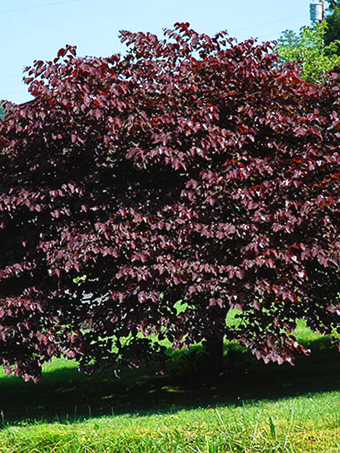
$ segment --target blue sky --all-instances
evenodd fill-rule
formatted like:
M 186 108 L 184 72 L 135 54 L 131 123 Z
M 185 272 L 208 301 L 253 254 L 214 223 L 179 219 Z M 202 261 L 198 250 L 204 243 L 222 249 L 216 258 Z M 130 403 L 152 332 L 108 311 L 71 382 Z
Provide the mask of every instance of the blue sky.
M 171 28 L 176 21 L 188 21 L 195 30 L 211 34 L 227 29 L 230 35 L 240 40 L 255 37 L 262 41 L 278 39 L 283 30 L 289 29 L 298 31 L 301 26 L 310 24 L 309 17 L 309 6 L 311 0 L 176 0 L 169 1 L 153 0 L 123 0 L 119 1 L 111 0 L 15 0 L 8 1 L 0 0 L 1 34 L 0 63 L 0 99 L 7 99 L 17 103 L 30 99 L 26 88 L 22 81 L 23 69 L 37 59 L 49 60 L 54 58 L 58 50 L 66 44 L 77 45 L 79 55 L 108 56 L 116 52 L 124 52 L 124 48 L 120 43 L 118 37 L 119 30 L 148 31 L 162 36 L 162 28 Z

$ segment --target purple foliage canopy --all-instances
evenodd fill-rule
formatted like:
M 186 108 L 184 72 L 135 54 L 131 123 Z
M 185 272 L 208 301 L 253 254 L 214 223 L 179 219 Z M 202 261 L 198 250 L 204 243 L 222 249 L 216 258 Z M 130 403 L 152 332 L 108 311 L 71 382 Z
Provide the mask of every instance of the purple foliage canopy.
M 224 31 L 212 37 L 192 31 L 187 24 L 177 24 L 162 40 L 149 33 L 120 32 L 129 49 L 124 56 L 116 54 L 109 58 L 79 58 L 74 47 L 62 48 L 52 62 L 35 61 L 26 71 L 26 81 L 35 100 L 23 106 L 7 106 L 8 115 L 0 127 L 0 363 L 9 371 L 36 381 L 40 376 L 42 363 L 57 355 L 76 359 L 83 370 L 118 370 L 123 366 L 137 366 L 162 354 L 161 340 L 169 340 L 177 348 L 212 338 L 235 339 L 265 361 L 292 362 L 295 351 L 305 351 L 292 334 L 297 319 L 304 318 L 310 328 L 328 335 L 339 326 L 340 304 L 340 153 L 339 72 L 333 71 L 322 86 L 304 82 L 294 68 L 277 66 L 270 42 L 259 45 L 252 40 L 237 44 Z M 241 310 L 238 326 L 226 325 L 227 312 L 234 306 Z

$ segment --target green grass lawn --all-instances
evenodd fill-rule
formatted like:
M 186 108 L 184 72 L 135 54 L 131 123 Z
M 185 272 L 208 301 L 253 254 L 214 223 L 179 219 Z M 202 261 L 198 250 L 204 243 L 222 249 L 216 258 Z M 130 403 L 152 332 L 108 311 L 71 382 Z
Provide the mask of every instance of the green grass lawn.
M 73 362 L 60 359 L 46 365 L 41 381 L 37 384 L 24 382 L 12 376 L 0 375 L 0 452 L 206 452 L 340 452 L 340 355 L 336 348 L 326 339 L 310 332 L 301 323 L 295 335 L 314 352 L 308 357 L 299 356 L 295 368 L 288 365 L 264 365 L 232 345 L 227 346 L 226 367 L 225 375 L 211 385 L 200 379 L 199 347 L 188 352 L 176 351 L 173 355 L 172 366 L 168 374 L 162 377 L 149 377 L 143 370 L 125 371 L 120 380 L 106 375 L 87 377 L 78 373 Z

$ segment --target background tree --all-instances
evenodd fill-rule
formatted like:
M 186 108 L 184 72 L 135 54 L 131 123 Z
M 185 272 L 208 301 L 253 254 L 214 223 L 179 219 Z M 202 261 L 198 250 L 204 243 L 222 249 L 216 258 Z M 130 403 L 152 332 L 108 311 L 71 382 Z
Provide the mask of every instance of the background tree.
M 336 42 L 340 40 L 340 5 L 338 1 L 330 0 L 328 2 L 329 7 L 327 11 L 326 18 L 325 18 L 327 26 L 325 34 L 325 45 L 327 46 L 331 44 L 332 42 Z M 339 54 L 339 47 L 338 52 Z
M 300 74 L 302 78 L 313 83 L 318 83 L 323 81 L 326 73 L 340 64 L 340 56 L 338 56 L 338 50 L 339 46 L 337 42 L 333 40 L 326 45 L 325 44 L 328 27 L 327 23 L 322 23 L 309 27 L 305 26 L 301 28 L 299 35 L 290 30 L 285 31 L 282 36 L 278 41 L 278 45 L 276 50 L 280 56 L 280 63 L 295 62 L 301 70 Z
M 5 115 L 5 111 L 3 105 L 0 104 L 0 120 L 4 119 Z
M 43 362 L 61 354 L 76 359 L 87 373 L 97 369 L 118 371 L 123 365 L 134 366 L 151 362 L 163 353 L 161 342 L 165 339 L 178 349 L 204 340 L 208 351 L 215 352 L 214 363 L 221 357 L 223 338 L 235 339 L 265 361 L 292 362 L 295 351 L 304 350 L 292 334 L 298 318 L 304 318 L 310 328 L 329 335 L 339 327 L 340 242 L 339 237 L 340 208 L 339 101 L 339 74 L 335 71 L 320 87 L 304 82 L 294 68 L 276 65 L 277 58 L 268 42 L 260 45 L 251 40 L 237 44 L 224 32 L 212 37 L 192 31 L 187 24 L 176 24 L 174 31 L 166 30 L 164 41 L 149 33 L 121 32 L 121 39 L 128 44 L 127 54 L 103 58 L 78 58 L 74 46 L 61 49 L 54 61 L 36 61 L 27 71 L 26 81 L 34 102 L 12 108 L 0 126 L 0 359 L 7 371 L 38 380 Z M 233 306 L 241 311 L 238 326 L 226 325 L 226 316 Z

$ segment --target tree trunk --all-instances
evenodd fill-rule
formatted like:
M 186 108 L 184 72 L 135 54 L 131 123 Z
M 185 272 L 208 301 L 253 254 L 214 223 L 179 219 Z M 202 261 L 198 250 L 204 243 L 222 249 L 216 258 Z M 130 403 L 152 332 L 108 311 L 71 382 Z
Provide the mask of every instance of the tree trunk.
M 213 380 L 218 378 L 223 368 L 223 338 L 215 334 L 206 339 L 205 344 L 206 360 L 207 376 Z

